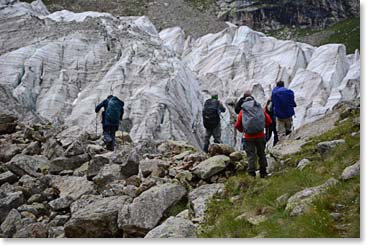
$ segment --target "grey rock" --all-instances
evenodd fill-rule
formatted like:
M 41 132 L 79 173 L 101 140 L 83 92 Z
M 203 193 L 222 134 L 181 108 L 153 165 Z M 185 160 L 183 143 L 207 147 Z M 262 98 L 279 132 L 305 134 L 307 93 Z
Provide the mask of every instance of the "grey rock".
M 119 212 L 118 221 L 119 228 L 123 229 L 124 233 L 137 235 L 138 236 L 143 236 L 150 230 L 156 226 L 163 216 L 165 211 L 183 198 L 186 194 L 185 188 L 177 184 L 168 183 L 162 185 L 153 187 L 146 191 L 136 198 L 134 200 L 132 204 L 123 207 Z
M 27 201 L 28 204 L 31 204 L 36 202 L 41 203 L 44 199 L 43 195 L 41 194 L 35 194 L 31 196 Z
M 85 153 L 85 154 L 73 156 L 69 158 L 65 157 L 59 157 L 51 161 L 49 171 L 50 174 L 57 174 L 64 170 L 73 170 L 79 167 L 84 163 L 90 160 L 90 158 L 89 154 Z
M 16 144 L 4 143 L 6 144 L 2 144 L 0 148 L 0 161 L 4 162 L 4 163 L 9 161 L 16 155 L 22 152 L 22 150 L 28 145 L 24 144 Z
M 90 180 L 97 175 L 102 168 L 110 162 L 109 158 L 108 158 L 104 155 L 95 155 L 89 163 L 87 173 L 87 178 Z
M 338 145 L 345 144 L 345 140 L 341 139 L 339 140 L 327 141 L 318 143 L 317 146 L 317 148 L 320 154 L 323 155 L 327 154 L 329 152 L 334 148 L 338 146 Z
M 62 156 L 64 152 L 64 150 L 63 148 L 58 141 L 54 138 L 49 138 L 42 146 L 42 155 L 46 156 L 49 159 L 53 159 Z
M 127 186 L 123 188 L 123 192 L 124 194 L 133 198 L 135 198 L 137 195 L 138 188 L 136 186 L 132 185 L 127 185 Z
M 26 225 L 22 225 L 22 227 L 18 230 L 16 232 L 13 237 L 14 238 L 47 238 L 48 236 L 48 232 L 47 227 L 46 225 L 42 223 L 37 222 L 35 223 L 28 224 Z
M 88 144 L 87 147 L 87 152 L 91 155 L 101 154 L 105 152 L 105 148 L 103 146 L 91 144 Z
M 49 206 L 50 206 L 52 210 L 57 211 L 65 210 L 65 209 L 69 208 L 69 207 L 74 200 L 71 198 L 67 196 L 63 197 L 61 197 L 51 201 L 50 203 L 49 201 Z
M 102 188 L 109 183 L 110 183 L 116 180 L 122 179 L 123 177 L 121 173 L 121 165 L 115 164 L 108 164 L 103 166 L 97 175 L 93 178 L 93 182 L 100 188 Z
M 243 156 L 241 152 L 237 151 L 230 153 L 229 157 L 230 157 L 231 162 L 239 161 L 242 160 Z
M 2 223 L 1 225 L 1 229 L 4 235 L 4 237 L 11 238 L 16 231 L 21 225 L 21 216 L 19 212 L 15 209 L 12 209 L 7 215 L 5 219 Z
M 335 178 L 331 178 L 323 184 L 318 186 L 305 189 L 299 192 L 298 192 L 289 198 L 286 206 L 286 210 L 290 212 L 291 216 L 298 216 L 303 214 L 308 211 L 309 204 L 311 204 L 315 199 L 321 195 L 328 189 L 333 186 L 335 186 L 338 182 Z
M 97 196 L 88 196 L 88 203 L 83 205 L 75 204 L 77 206 L 82 206 L 82 208 L 72 208 L 72 215 L 69 221 L 65 225 L 65 237 L 71 237 L 78 238 L 115 237 L 121 235 L 117 225 L 117 221 L 118 211 L 126 205 L 131 202 L 131 198 L 125 196 L 121 196 L 109 197 L 104 198 Z M 83 200 L 79 201 L 83 203 Z
M 8 134 L 12 133 L 16 131 L 17 121 L 17 117 L 8 114 L 0 113 L 0 135 L 3 134 Z
M 214 175 L 225 169 L 228 165 L 230 161 L 230 157 L 223 155 L 218 155 L 210 158 L 202 162 L 196 166 L 192 169 L 193 173 L 202 179 L 207 180 Z
M 348 180 L 360 175 L 360 161 L 357 161 L 356 163 L 352 165 L 345 168 L 342 173 L 340 177 L 341 180 Z
M 23 193 L 21 192 L 15 192 L 11 193 L 7 193 L 5 197 L 1 197 L 0 200 L 0 223 L 2 223 L 5 219 L 7 215 L 10 211 L 11 210 L 15 208 L 15 209 L 24 203 Z
M 89 163 L 91 162 L 87 162 L 83 164 L 78 168 L 73 171 L 73 175 L 75 176 L 79 176 L 80 177 L 86 175 L 87 175 L 89 167 Z M 88 175 L 87 178 L 88 180 Z
M 86 153 L 86 146 L 78 140 L 76 140 L 67 148 L 64 154 L 65 157 L 70 157 L 83 154 L 84 153 Z
M 190 214 L 189 209 L 186 209 L 182 211 L 176 215 L 176 217 L 185 219 L 190 220 Z
M 193 190 L 188 194 L 188 198 L 193 215 L 195 218 L 202 219 L 204 216 L 207 209 L 207 205 L 209 200 L 216 194 L 221 194 L 224 190 L 224 184 L 220 183 L 215 183 L 217 184 L 209 184 L 203 185 Z
M 297 165 L 297 169 L 302 170 L 307 166 L 309 165 L 311 161 L 307 159 L 302 159 L 302 161 L 301 159 Z
M 22 151 L 22 154 L 27 155 L 40 155 L 42 151 L 40 142 L 36 141 L 32 142 Z
M 169 162 L 164 161 L 159 159 L 145 159 L 140 161 L 139 167 L 142 173 L 145 178 L 149 176 L 153 171 L 161 167 L 166 168 L 170 165 Z
M 1 173 L 0 176 L 0 186 L 5 183 L 7 182 L 7 183 L 11 184 L 15 183 L 18 179 L 19 177 L 11 172 L 12 171 L 6 171 L 8 172 Z
M 63 228 L 63 226 L 60 226 L 56 227 L 49 227 L 48 230 L 48 238 L 65 238 L 64 226 Z
M 174 160 L 178 160 L 179 161 L 184 159 L 184 158 L 192 153 L 192 151 L 188 150 L 189 151 L 185 151 L 179 154 L 174 156 L 173 158 Z
M 53 227 L 64 226 L 65 223 L 70 219 L 70 215 L 68 214 L 64 215 L 57 215 L 49 222 L 48 226 Z
M 48 160 L 46 157 L 42 156 L 34 156 L 24 155 L 20 154 L 15 156 L 11 159 L 11 161 L 6 164 L 7 168 L 14 173 L 19 176 L 28 175 L 32 176 L 37 177 L 41 175 L 39 172 L 40 167 L 45 164 L 48 164 Z
M 134 176 L 131 176 L 124 181 L 126 181 L 126 185 L 135 185 L 133 186 L 139 187 L 142 182 L 142 180 L 136 175 L 132 175 Z
M 21 206 L 20 205 L 17 209 L 20 213 L 24 212 L 28 212 L 33 214 L 37 217 L 41 216 L 42 215 L 46 215 L 49 213 L 47 207 L 42 203 L 34 203 L 30 204 L 25 204 Z
M 197 238 L 196 229 L 196 228 L 192 222 L 186 219 L 181 218 L 177 217 L 170 217 L 166 220 L 160 225 L 149 231 L 145 237 L 146 238 Z
M 57 189 L 60 197 L 65 197 L 67 196 L 75 200 L 79 199 L 82 195 L 95 193 L 95 188 L 93 182 L 89 181 L 84 177 L 70 176 L 54 176 L 51 180 L 51 186 Z
M 126 161 L 121 164 L 121 174 L 125 177 L 123 178 L 127 178 L 133 175 L 137 175 L 139 171 L 139 162 L 140 156 L 137 151 L 132 151 L 129 155 L 127 161 Z
M 223 155 L 229 156 L 231 153 L 235 152 L 234 148 L 227 144 L 211 144 L 209 147 L 208 152 L 210 156 Z
M 207 159 L 208 158 L 207 154 L 206 154 L 202 152 L 197 152 L 193 153 L 184 157 L 184 161 L 187 162 L 192 162 L 196 163 L 197 162 L 201 162 Z

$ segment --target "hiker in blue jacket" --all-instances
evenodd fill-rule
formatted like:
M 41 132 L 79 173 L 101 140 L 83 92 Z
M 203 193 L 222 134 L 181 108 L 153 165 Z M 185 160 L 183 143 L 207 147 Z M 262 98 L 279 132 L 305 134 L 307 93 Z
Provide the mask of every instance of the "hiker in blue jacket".
M 279 81 L 276 85 L 272 92 L 272 97 L 273 109 L 276 119 L 276 127 L 279 139 L 280 140 L 287 135 L 291 133 L 293 124 L 293 115 L 295 115 L 294 108 L 296 105 L 293 91 L 284 87 L 284 81 Z
M 109 95 L 106 99 L 96 106 L 95 111 L 97 114 L 103 106 L 104 110 L 102 113 L 102 121 L 104 140 L 107 150 L 113 151 L 115 144 L 115 132 L 117 131 L 124 112 L 124 102 L 115 96 Z

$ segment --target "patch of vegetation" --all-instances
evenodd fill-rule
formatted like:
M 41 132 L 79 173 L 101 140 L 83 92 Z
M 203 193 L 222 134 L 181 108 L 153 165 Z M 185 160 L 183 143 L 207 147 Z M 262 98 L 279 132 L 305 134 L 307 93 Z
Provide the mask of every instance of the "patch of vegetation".
M 210 202 L 205 222 L 202 226 L 200 236 L 208 238 L 219 237 L 239 237 L 248 238 L 258 236 L 273 238 L 323 238 L 360 237 L 360 177 L 347 181 L 340 181 L 335 187 L 331 188 L 324 194 L 314 201 L 306 214 L 294 217 L 285 209 L 287 198 L 296 193 L 307 188 L 320 185 L 332 177 L 338 179 L 344 169 L 359 160 L 360 152 L 360 134 L 351 137 L 351 133 L 359 130 L 359 123 L 355 123 L 360 116 L 359 111 L 351 111 L 344 120 L 339 121 L 336 127 L 322 135 L 312 138 L 309 143 L 303 146 L 300 152 L 287 156 L 288 160 L 282 171 L 274 174 L 271 178 L 263 179 L 258 178 L 253 179 L 244 172 L 227 180 L 225 195 L 221 199 L 216 198 Z M 344 139 L 347 143 L 338 146 L 325 156 L 321 156 L 316 149 L 317 143 L 336 139 Z M 254 215 L 265 215 L 267 220 L 256 225 L 251 224 L 247 219 L 235 219 L 244 213 Z M 311 164 L 301 171 L 295 168 L 296 164 L 303 158 L 311 159 Z M 286 194 L 284 201 L 278 198 Z

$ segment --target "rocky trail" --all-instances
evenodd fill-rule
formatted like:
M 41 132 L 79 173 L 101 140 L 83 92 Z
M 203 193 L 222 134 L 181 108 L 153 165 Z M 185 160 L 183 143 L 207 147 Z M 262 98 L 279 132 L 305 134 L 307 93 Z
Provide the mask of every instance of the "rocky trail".
M 219 198 L 225 192 L 225 184 L 230 177 L 245 172 L 247 165 L 246 154 L 224 144 L 211 144 L 208 155 L 184 141 L 166 141 L 160 142 L 148 141 L 135 144 L 127 133 L 119 131 L 117 136 L 118 148 L 113 152 L 108 152 L 103 148 L 101 136 L 86 133 L 74 140 L 63 137 L 61 129 L 53 127 L 49 124 L 26 124 L 18 122 L 16 118 L 1 114 L 0 188 L 1 237 L 48 237 L 52 238 L 73 237 L 144 237 L 148 238 L 167 237 L 197 237 L 209 202 L 214 197 Z M 287 139 L 278 146 L 268 151 L 269 173 L 276 174 L 282 171 L 283 155 L 291 154 L 287 149 L 297 153 L 297 146 L 305 144 L 309 138 L 330 130 L 344 113 L 360 109 L 352 104 L 341 104 L 329 115 L 292 133 Z M 301 215 L 312 201 L 330 187 L 339 182 L 335 179 L 331 179 L 324 184 L 287 197 L 286 209 L 294 216 Z M 342 139 L 330 142 L 320 142 L 317 147 L 321 153 L 325 154 L 337 145 L 345 143 Z M 347 180 L 359 174 L 359 162 L 344 171 L 341 180 Z M 301 161 L 296 168 L 303 169 L 310 163 L 306 160 Z M 309 127 L 315 134 L 309 134 Z

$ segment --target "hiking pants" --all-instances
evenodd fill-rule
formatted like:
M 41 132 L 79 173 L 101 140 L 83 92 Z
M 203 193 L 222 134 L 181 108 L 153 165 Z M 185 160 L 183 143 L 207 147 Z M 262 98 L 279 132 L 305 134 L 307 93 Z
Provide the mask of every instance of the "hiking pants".
M 104 137 L 104 141 L 106 145 L 107 150 L 113 151 L 114 150 L 115 142 L 115 133 L 117 130 L 109 128 L 105 128 L 103 132 Z
M 256 165 L 257 157 L 259 158 L 260 172 L 260 174 L 266 174 L 267 160 L 265 154 L 265 147 L 266 143 L 264 138 L 256 138 L 252 139 L 245 139 L 244 147 L 247 155 L 248 161 L 248 173 L 253 176 L 255 176 L 256 169 Z
M 274 147 L 279 140 L 278 137 L 277 129 L 276 128 L 276 124 L 275 120 L 274 120 L 271 125 L 267 128 L 266 129 L 266 142 L 268 142 L 271 138 L 273 134 L 274 136 L 273 141 L 273 145 Z
M 276 118 L 276 124 L 279 140 L 283 139 L 286 135 L 290 134 L 292 130 L 293 121 L 292 117 L 284 119 Z
M 214 143 L 221 143 L 221 125 L 220 123 L 213 129 L 205 129 L 204 147 L 204 152 L 208 152 L 209 145 L 210 143 L 210 139 L 212 135 L 214 139 Z

